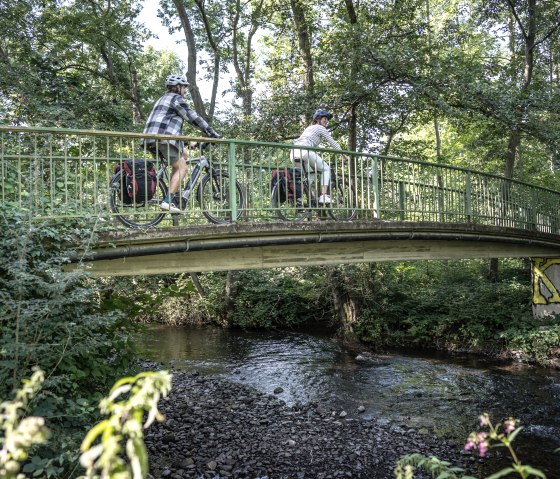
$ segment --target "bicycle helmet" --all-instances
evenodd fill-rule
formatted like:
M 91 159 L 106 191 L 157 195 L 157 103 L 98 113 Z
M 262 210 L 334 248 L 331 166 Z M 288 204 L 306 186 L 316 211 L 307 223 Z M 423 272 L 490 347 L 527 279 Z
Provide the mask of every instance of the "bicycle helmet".
M 179 85 L 188 86 L 188 83 L 184 77 L 176 75 L 171 75 L 166 78 L 166 86 L 174 86 Z
M 313 115 L 313 121 L 315 121 L 318 119 L 316 118 L 325 117 L 330 120 L 333 116 L 331 113 L 326 110 L 322 109 L 317 109 Z

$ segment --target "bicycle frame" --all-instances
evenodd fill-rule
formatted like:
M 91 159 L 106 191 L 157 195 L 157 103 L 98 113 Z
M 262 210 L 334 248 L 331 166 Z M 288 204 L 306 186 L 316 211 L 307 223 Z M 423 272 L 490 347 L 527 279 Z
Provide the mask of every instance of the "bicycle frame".
M 203 172 L 207 172 L 210 168 L 210 164 L 207 159 L 203 155 L 195 160 L 190 161 L 193 163 L 196 163 L 192 171 L 189 179 L 185 187 L 182 191 L 181 195 L 186 205 L 191 194 L 199 180 Z
M 187 162 L 196 164 L 195 165 L 185 186 L 181 193 L 181 196 L 185 204 L 187 204 L 191 194 L 199 181 L 203 173 L 208 172 L 211 168 L 208 160 L 203 156 L 200 157 Z M 167 165 L 162 165 L 157 174 L 158 179 L 168 183 L 170 182 L 170 178 L 167 172 Z

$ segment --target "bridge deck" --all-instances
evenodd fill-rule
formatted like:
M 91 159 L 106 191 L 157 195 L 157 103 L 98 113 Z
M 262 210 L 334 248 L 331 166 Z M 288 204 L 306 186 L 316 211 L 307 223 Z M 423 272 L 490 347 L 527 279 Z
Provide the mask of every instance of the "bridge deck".
M 93 254 L 87 256 L 86 267 L 94 275 L 132 275 L 211 271 L 347 263 L 436 259 L 521 257 L 556 257 L 560 255 L 560 237 L 552 234 L 532 232 L 512 228 L 469 224 L 421 222 L 356 221 L 352 222 L 319 221 L 300 224 L 286 223 L 203 225 L 194 227 L 168 228 L 151 231 L 131 230 L 105 233 L 99 240 Z
M 84 228 L 109 230 L 90 256 L 90 269 L 97 274 L 137 274 L 269 267 L 294 265 L 413 259 L 559 256 L 560 220 L 560 192 L 494 175 L 451 166 L 357 152 L 313 148 L 330 164 L 335 182 L 330 185 L 333 200 L 328 209 L 316 202 L 319 173 L 294 169 L 290 154 L 295 145 L 213 138 L 202 164 L 194 157 L 192 171 L 206 168 L 207 174 L 185 182 L 183 215 L 162 214 L 160 205 L 166 191 L 168 165 L 158 160 L 154 162 L 159 173 L 154 197 L 148 201 L 135 201 L 126 195 L 132 186 L 114 173 L 130 159 L 152 159 L 142 144 L 143 133 L 110 132 L 19 127 L 0 125 L 0 203 L 26 213 L 35 221 L 59 219 L 81 222 Z M 304 210 L 295 204 L 296 187 L 285 202 L 270 191 L 273 171 L 288 168 L 304 184 Z M 307 212 L 304 222 L 278 222 L 278 218 L 295 219 Z M 154 134 L 158 142 L 172 138 Z M 208 220 L 226 222 L 218 226 L 208 224 Z M 200 140 L 181 136 L 184 141 Z M 352 222 L 336 220 L 352 217 Z M 122 225 L 139 227 L 135 231 Z

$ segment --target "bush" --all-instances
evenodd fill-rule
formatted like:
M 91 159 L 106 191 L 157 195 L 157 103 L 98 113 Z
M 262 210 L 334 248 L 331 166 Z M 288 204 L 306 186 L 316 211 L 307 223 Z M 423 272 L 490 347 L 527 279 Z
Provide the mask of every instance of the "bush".
M 33 464 L 28 464 L 26 472 L 49 469 L 47 476 L 59 475 L 66 465 L 76 461 L 78 437 L 95 416 L 95 405 L 101 394 L 118 377 L 124 374 L 134 356 L 134 346 L 129 327 L 122 314 L 115 311 L 109 313 L 100 311 L 95 284 L 80 270 L 70 273 L 63 272 L 62 268 L 81 245 L 90 241 L 92 232 L 67 222 L 36 223 L 29 219 L 25 212 L 6 208 L 0 219 L 3 234 L 0 238 L 0 301 L 4 306 L 0 322 L 0 397 L 7 397 L 25 377 L 30 376 L 33 368 L 38 367 L 45 371 L 46 379 L 42 390 L 30 405 L 33 415 L 45 417 L 54 433 L 50 445 L 41 447 Z

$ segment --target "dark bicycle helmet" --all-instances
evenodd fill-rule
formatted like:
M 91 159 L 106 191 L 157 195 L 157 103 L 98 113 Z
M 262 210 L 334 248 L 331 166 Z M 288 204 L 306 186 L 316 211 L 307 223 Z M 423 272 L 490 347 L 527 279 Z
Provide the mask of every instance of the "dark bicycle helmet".
M 172 86 L 181 85 L 188 86 L 188 82 L 187 81 L 184 77 L 176 75 L 171 75 L 166 78 L 166 86 Z
M 317 109 L 313 115 L 313 121 L 315 121 L 320 117 L 325 117 L 330 120 L 333 116 L 331 113 L 326 110 L 322 109 Z

